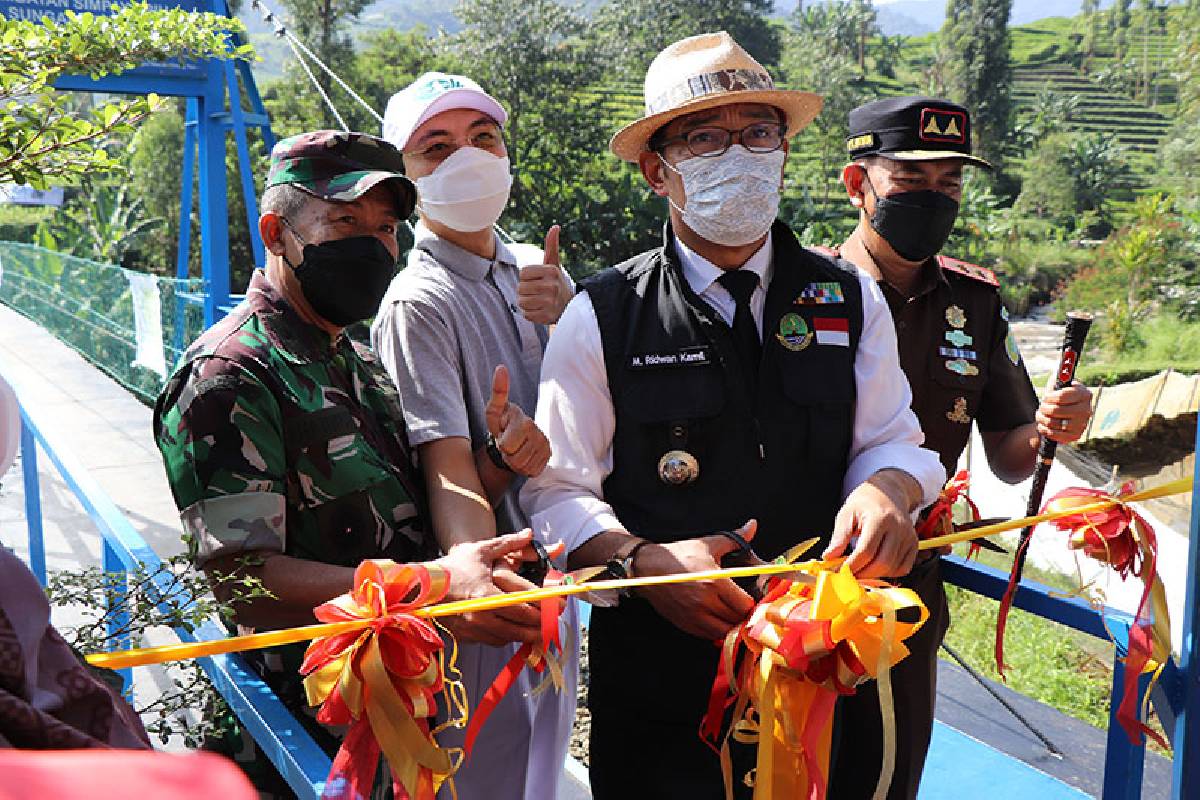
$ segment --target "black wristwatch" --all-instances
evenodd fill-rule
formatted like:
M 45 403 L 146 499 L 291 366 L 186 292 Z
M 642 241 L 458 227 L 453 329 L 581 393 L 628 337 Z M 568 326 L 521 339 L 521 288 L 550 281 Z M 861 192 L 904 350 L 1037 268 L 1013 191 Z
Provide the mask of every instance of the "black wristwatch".
M 633 570 L 633 562 L 636 555 L 641 548 L 651 543 L 651 541 L 631 536 L 632 543 L 623 543 L 605 563 L 606 569 L 617 579 L 623 579 L 635 577 Z
M 486 453 L 490 460 L 497 468 L 511 473 L 516 471 L 506 462 L 503 452 L 500 449 L 494 436 L 489 432 L 485 440 L 484 448 Z

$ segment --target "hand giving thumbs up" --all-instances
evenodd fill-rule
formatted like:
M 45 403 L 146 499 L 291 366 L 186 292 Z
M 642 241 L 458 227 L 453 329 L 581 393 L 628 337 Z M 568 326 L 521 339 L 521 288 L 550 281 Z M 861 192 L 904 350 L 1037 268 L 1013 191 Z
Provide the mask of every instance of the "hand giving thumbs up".
M 491 396 L 485 410 L 485 416 L 487 427 L 503 462 L 510 471 L 528 477 L 537 476 L 546 465 L 551 453 L 548 439 L 532 420 L 515 404 L 509 401 L 509 376 L 505 365 L 498 365 L 494 371 Z
M 527 320 L 538 324 L 555 324 L 573 295 L 573 290 L 560 266 L 559 245 L 560 226 L 554 224 L 546 234 L 543 263 L 521 267 L 518 289 L 518 304 Z

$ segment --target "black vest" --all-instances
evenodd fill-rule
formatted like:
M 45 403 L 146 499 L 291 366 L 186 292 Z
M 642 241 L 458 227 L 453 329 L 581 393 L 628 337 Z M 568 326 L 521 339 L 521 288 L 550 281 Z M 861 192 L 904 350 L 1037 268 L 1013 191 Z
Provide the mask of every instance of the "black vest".
M 763 314 L 763 350 L 756 393 L 747 391 L 728 325 L 685 283 L 668 228 L 666 246 L 591 277 L 583 283 L 596 311 L 616 418 L 612 472 L 604 484 L 604 497 L 631 533 L 660 542 L 669 542 L 739 525 L 752 516 L 760 521 L 754 549 L 770 560 L 804 538 L 829 535 L 838 508 L 851 440 L 855 398 L 854 359 L 862 326 L 862 300 L 857 275 L 833 260 L 801 248 L 787 226 L 777 223 L 773 231 L 774 269 Z M 676 448 L 692 454 L 699 462 L 699 479 L 680 487 L 660 480 L 658 462 L 665 453 Z M 797 302 L 805 295 L 836 300 L 830 285 L 841 287 L 842 303 Z
M 863 319 L 860 283 L 852 267 L 802 248 L 785 224 L 773 227 L 773 272 L 764 307 L 762 360 L 756 392 L 747 391 L 728 324 L 691 290 L 682 274 L 668 225 L 663 246 L 583 281 L 596 313 L 616 420 L 613 442 L 613 470 L 604 484 L 604 497 L 629 532 L 657 542 L 670 542 L 737 527 L 753 516 L 760 524 L 753 548 L 768 560 L 803 540 L 817 536 L 827 541 L 840 504 L 852 435 L 855 401 L 854 362 Z M 660 704 L 664 715 L 697 726 L 716 665 L 714 646 L 676 630 L 639 598 L 627 598 L 616 609 L 595 609 L 591 632 L 591 705 L 637 703 L 653 719 Z M 690 452 L 699 463 L 699 478 L 685 485 L 669 485 L 659 477 L 659 461 L 669 450 Z M 663 654 L 659 676 L 646 675 L 647 650 Z

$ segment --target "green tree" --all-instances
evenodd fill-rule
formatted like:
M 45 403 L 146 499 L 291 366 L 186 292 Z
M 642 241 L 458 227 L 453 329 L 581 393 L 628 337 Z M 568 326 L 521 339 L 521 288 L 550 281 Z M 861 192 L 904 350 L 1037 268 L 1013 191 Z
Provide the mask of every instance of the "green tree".
M 803 169 L 801 154 L 817 153 L 815 169 L 800 177 L 812 198 L 827 204 L 831 199 L 831 190 L 837 186 L 837 175 L 846 158 L 845 143 L 849 110 L 870 98 L 871 92 L 859 68 L 858 53 L 862 21 L 861 4 L 853 0 L 844 3 L 837 0 L 796 11 L 791 17 L 789 30 L 784 40 L 783 69 L 789 83 L 824 96 L 823 113 L 792 143 L 794 169 Z
M 1010 54 L 1011 39 L 1008 24 L 1013 0 L 949 0 L 945 22 L 940 37 L 950 60 L 948 87 L 952 98 L 961 102 L 971 110 L 977 151 L 999 169 L 1003 167 L 1003 150 L 1010 129 L 1013 106 L 1011 97 L 1012 73 Z
M 608 75 L 586 19 L 578 11 L 551 0 L 477 0 L 459 9 L 464 28 L 447 42 L 447 50 L 463 72 L 479 82 L 505 105 L 510 115 L 504 134 L 514 175 L 512 198 L 502 224 L 521 240 L 540 244 L 549 226 L 561 223 L 565 263 L 577 276 L 624 259 L 653 243 L 655 213 L 639 174 L 630 174 L 607 151 L 607 141 L 613 130 L 594 85 Z
M 419 27 L 404 32 L 389 28 L 367 34 L 360 42 L 360 48 L 350 70 L 351 86 L 382 115 L 390 97 L 426 71 L 456 71 L 456 64 L 448 54 L 438 49 L 425 28 Z M 363 120 L 360 130 L 378 130 L 379 123 L 372 118 Z M 364 112 L 357 105 L 351 110 L 355 119 L 360 119 Z
M 1075 194 L 1068 161 L 1071 145 L 1070 134 L 1060 133 L 1043 138 L 1025 162 L 1022 172 L 1021 190 L 1013 208 L 1019 215 L 1038 219 L 1060 227 L 1069 227 L 1075 213 Z
M 174 276 L 177 255 L 180 218 L 181 158 L 184 142 L 184 118 L 176 107 L 168 107 L 148 119 L 131 138 L 128 148 L 129 185 L 134 195 L 147 208 L 152 208 L 165 220 L 165 224 L 147 232 L 137 246 L 137 267 L 156 274 Z M 199 252 L 199 225 L 195 223 L 192 227 L 192 252 Z
M 147 216 L 144 201 L 131 196 L 128 184 L 98 184 L 85 179 L 80 193 L 53 220 L 47 227 L 57 250 L 108 264 L 123 264 L 129 251 L 152 231 L 162 227 L 164 222 L 163 218 Z
M 1018 120 L 1013 129 L 1011 140 L 1019 152 L 1026 152 L 1032 149 L 1047 136 L 1064 131 L 1078 110 L 1083 98 L 1076 94 L 1066 94 L 1056 91 L 1051 83 L 1046 83 L 1041 88 L 1031 104 L 1031 113 Z
M 1082 0 L 1081 10 L 1082 34 L 1081 42 L 1082 60 L 1080 65 L 1082 73 L 1086 74 L 1090 71 L 1091 63 L 1096 53 L 1100 30 L 1099 0 Z
M 1108 204 L 1123 191 L 1128 192 L 1130 172 L 1123 150 L 1113 134 L 1106 131 L 1074 136 L 1065 160 L 1071 174 L 1075 197 L 1076 212 L 1095 212 L 1098 222 L 1089 233 L 1093 235 L 1107 233 L 1109 226 Z
M 852 10 L 857 29 L 857 62 L 860 73 L 865 75 L 866 69 L 865 61 L 869 40 L 880 34 L 878 23 L 878 16 L 873 3 L 869 0 L 853 0 Z
M 1180 194 L 1186 201 L 1200 196 L 1200 185 L 1195 180 L 1200 174 L 1200 0 L 1194 0 L 1191 4 L 1180 11 L 1178 15 L 1176 78 L 1179 93 L 1176 120 L 1162 150 L 1166 174 L 1175 181 L 1181 182 Z
M 373 0 L 281 0 L 289 13 L 288 30 L 312 50 L 322 62 L 341 76 L 353 59 L 354 47 L 348 28 Z M 293 63 L 287 68 L 288 78 L 302 88 L 301 94 L 311 103 L 321 103 L 318 95 L 301 66 Z M 334 91 L 332 79 L 318 67 L 311 67 L 317 82 L 327 95 Z M 326 121 L 320 127 L 338 127 L 332 113 L 322 106 L 321 113 Z
M 72 108 L 70 95 L 53 91 L 53 84 L 61 75 L 83 73 L 94 77 L 124 71 L 146 61 L 250 55 L 249 49 L 232 49 L 227 35 L 242 30 L 240 23 L 230 18 L 179 10 L 151 11 L 144 3 L 124 7 L 112 16 L 77 15 L 68 11 L 63 22 L 0 19 L 0 182 L 28 183 L 42 189 L 51 181 L 62 183 L 119 169 L 119 161 L 100 145 L 109 135 L 131 131 L 159 102 L 153 97 L 107 101 L 87 117 Z
M 1131 21 L 1130 9 L 1132 4 L 1132 0 L 1115 0 L 1109 11 L 1109 32 L 1113 38 L 1115 49 L 1114 55 L 1117 61 L 1123 61 L 1127 54 L 1128 34 Z
M 1111 228 L 1109 209 L 1110 203 L 1129 190 L 1129 168 L 1120 147 L 1113 136 L 1105 133 L 1077 134 L 1060 133 L 1045 137 L 1026 162 L 1023 174 L 1022 190 L 1014 206 L 1017 212 L 1048 221 L 1054 225 L 1090 237 L 1104 236 Z
M 773 0 L 608 0 L 594 14 L 598 45 L 604 48 L 605 58 L 626 79 L 640 83 L 648 65 L 655 55 L 670 43 L 692 35 L 724 30 L 765 66 L 777 64 L 780 56 L 779 35 L 768 19 L 774 8 Z
M 931 40 L 929 57 L 922 67 L 921 72 L 921 82 L 923 90 L 929 95 L 937 97 L 945 97 L 949 92 L 948 86 L 949 74 L 952 66 L 950 53 L 940 37 L 935 37 Z
M 881 33 L 879 37 L 879 41 L 874 53 L 875 67 L 878 73 L 887 78 L 896 79 L 896 67 L 904 63 L 904 51 L 907 37 L 901 34 L 897 34 L 890 37 Z

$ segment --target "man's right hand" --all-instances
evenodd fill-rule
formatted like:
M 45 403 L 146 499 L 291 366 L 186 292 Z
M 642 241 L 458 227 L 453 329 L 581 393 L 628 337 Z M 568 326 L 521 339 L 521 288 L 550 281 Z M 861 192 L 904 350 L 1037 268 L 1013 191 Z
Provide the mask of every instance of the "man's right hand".
M 515 568 L 522 561 L 533 561 L 537 557 L 530 545 L 532 532 L 527 530 L 519 533 L 507 534 L 483 541 L 459 543 L 451 547 L 448 553 L 434 562 L 450 571 L 450 584 L 446 600 L 458 600 L 488 596 L 507 592 L 538 588 L 515 574 Z M 536 605 L 527 603 L 484 612 L 476 612 L 442 618 L 443 623 L 458 639 L 498 646 L 513 642 L 534 642 L 540 637 L 540 614 Z M 562 553 L 562 544 L 547 549 L 552 559 Z
M 552 452 L 548 439 L 532 420 L 516 404 L 509 401 L 509 375 L 505 365 L 498 365 L 494 372 L 491 396 L 485 410 L 486 425 L 506 463 L 514 473 L 533 478 L 542 472 Z
M 735 626 L 744 622 L 754 607 L 754 599 L 731 580 L 723 579 L 640 589 L 639 593 L 651 603 L 658 613 L 682 630 L 703 639 L 720 640 Z M 643 547 L 636 557 L 635 574 L 641 576 L 704 571 L 718 569 L 723 556 L 737 549 L 737 545 L 728 537 L 718 534 L 666 544 L 651 544 Z M 745 540 L 752 540 L 756 532 L 757 522 L 751 519 L 737 531 Z

